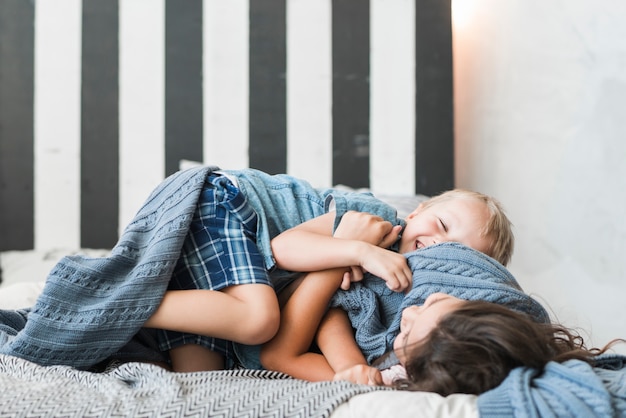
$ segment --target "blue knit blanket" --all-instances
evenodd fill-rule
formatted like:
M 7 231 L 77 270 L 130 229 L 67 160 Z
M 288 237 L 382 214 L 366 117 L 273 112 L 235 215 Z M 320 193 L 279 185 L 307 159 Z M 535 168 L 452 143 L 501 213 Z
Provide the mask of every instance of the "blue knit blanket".
M 570 360 L 563 363 L 550 362 L 542 372 L 529 368 L 520 367 L 513 370 L 502 384 L 478 397 L 478 407 L 481 418 L 552 417 L 583 418 L 626 417 L 626 356 L 611 354 L 605 354 L 597 357 L 594 366 L 579 360 Z
M 431 293 L 442 292 L 467 300 L 482 300 L 507 306 L 515 310 L 529 314 L 539 321 L 547 322 L 549 317 L 544 308 L 534 299 L 523 291 L 519 284 L 509 271 L 495 260 L 478 251 L 457 243 L 443 243 L 405 254 L 413 273 L 412 289 L 406 294 L 390 291 L 382 280 L 373 276 L 366 276 L 363 281 L 353 284 L 350 290 L 337 292 L 331 302 L 331 306 L 340 307 L 347 311 L 352 324 L 356 332 L 355 336 L 358 344 L 366 357 L 370 362 L 392 349 L 393 340 L 398 335 L 402 310 L 411 305 L 422 305 Z
M 41 295 L 30 310 L 0 312 L 0 353 L 20 357 L 42 365 L 71 365 L 79 368 L 91 366 L 107 358 L 128 343 L 159 305 L 177 261 L 207 174 L 211 168 L 203 167 L 175 173 L 156 188 L 124 231 L 108 258 L 89 258 L 81 256 L 63 257 L 50 273 Z

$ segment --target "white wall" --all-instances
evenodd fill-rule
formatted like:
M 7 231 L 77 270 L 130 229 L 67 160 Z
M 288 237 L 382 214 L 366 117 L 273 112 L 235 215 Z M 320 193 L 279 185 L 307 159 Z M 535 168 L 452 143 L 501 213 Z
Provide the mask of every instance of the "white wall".
M 454 56 L 456 155 L 456 185 L 489 193 L 500 199 L 515 225 L 516 247 L 511 269 L 526 290 L 540 298 L 557 319 L 569 326 L 585 329 L 593 346 L 603 345 L 614 337 L 626 337 L 626 220 L 626 2 L 618 0 L 454 0 Z M 626 353 L 626 344 L 615 350 Z

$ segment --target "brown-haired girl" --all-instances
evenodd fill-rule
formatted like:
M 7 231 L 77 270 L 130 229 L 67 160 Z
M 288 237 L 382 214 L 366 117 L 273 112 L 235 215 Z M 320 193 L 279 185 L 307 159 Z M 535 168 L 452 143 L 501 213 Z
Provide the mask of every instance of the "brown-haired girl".
M 394 342 L 394 352 L 405 371 L 387 384 L 405 390 L 436 392 L 444 396 L 454 393 L 481 394 L 499 385 L 514 368 L 527 367 L 541 371 L 550 362 L 562 363 L 568 360 L 581 360 L 593 365 L 595 356 L 604 353 L 614 344 L 621 340 L 615 340 L 601 349 L 586 347 L 584 340 L 579 334 L 559 324 L 538 322 L 529 316 L 497 304 L 481 301 L 465 301 L 444 293 L 435 293 L 430 296 L 422 306 L 411 306 L 403 311 L 400 333 Z M 380 383 L 384 380 L 376 366 L 360 366 L 338 373 L 334 379 L 364 382 L 364 375 L 369 383 Z

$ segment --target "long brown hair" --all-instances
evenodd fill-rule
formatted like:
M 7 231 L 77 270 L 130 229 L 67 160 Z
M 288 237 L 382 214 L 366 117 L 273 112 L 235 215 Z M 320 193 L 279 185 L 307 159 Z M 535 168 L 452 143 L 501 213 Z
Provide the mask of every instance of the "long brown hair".
M 407 378 L 395 382 L 395 386 L 402 389 L 436 392 L 444 396 L 455 393 L 479 394 L 498 386 L 513 368 L 524 366 L 534 368 L 540 372 L 549 361 L 563 362 L 570 359 L 577 359 L 592 363 L 592 357 L 607 350 L 613 342 L 602 349 L 587 349 L 583 338 L 572 330 L 557 324 L 538 323 L 526 315 L 497 304 L 481 301 L 468 301 L 460 308 L 444 316 L 423 342 L 406 348 L 407 360 L 406 364 Z

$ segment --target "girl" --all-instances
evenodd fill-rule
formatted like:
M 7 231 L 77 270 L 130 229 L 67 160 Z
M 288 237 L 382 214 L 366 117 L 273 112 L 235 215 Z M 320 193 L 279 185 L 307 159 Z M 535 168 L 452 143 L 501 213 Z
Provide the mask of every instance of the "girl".
M 449 295 L 440 293 L 431 295 L 423 306 L 406 308 L 402 313 L 401 332 L 394 342 L 394 352 L 407 374 L 386 383 L 400 389 L 435 392 L 445 396 L 454 393 L 480 394 L 498 386 L 515 367 L 528 367 L 541 371 L 550 361 L 560 363 L 570 360 L 581 360 L 590 364 L 594 364 L 594 357 L 607 351 L 612 345 L 621 340 L 615 340 L 601 349 L 594 348 L 588 349 L 582 337 L 564 326 L 553 323 L 539 323 L 527 315 L 497 304 L 481 301 L 464 301 Z M 336 374 L 335 380 L 349 380 L 362 383 L 379 384 L 384 380 L 376 366 L 356 366 Z

